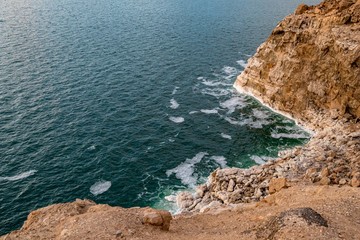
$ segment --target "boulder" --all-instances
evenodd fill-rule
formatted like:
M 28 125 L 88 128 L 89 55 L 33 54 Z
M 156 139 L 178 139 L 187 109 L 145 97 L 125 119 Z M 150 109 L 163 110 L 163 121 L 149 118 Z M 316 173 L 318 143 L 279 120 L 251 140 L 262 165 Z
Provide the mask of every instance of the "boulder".
M 142 223 L 145 224 L 161 227 L 160 228 L 163 230 L 168 231 L 170 226 L 170 222 L 172 219 L 172 215 L 168 211 L 157 209 L 147 208 L 149 209 L 144 210 L 142 218 Z

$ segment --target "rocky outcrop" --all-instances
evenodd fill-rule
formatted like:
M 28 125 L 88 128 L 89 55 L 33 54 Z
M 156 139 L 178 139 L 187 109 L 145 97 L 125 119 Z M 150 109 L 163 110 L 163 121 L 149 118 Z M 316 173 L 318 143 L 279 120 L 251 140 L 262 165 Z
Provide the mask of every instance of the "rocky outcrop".
M 276 27 L 266 41 L 257 50 L 256 54 L 248 60 L 247 68 L 237 79 L 234 85 L 238 90 L 248 92 L 268 105 L 291 116 L 303 124 L 317 130 L 333 124 L 328 119 L 343 118 L 353 118 L 358 119 L 360 115 L 360 0 L 326 0 L 317 6 L 309 7 L 303 4 L 299 6 L 295 13 L 284 18 Z
M 87 199 L 76 199 L 76 201 L 71 203 L 56 204 L 31 212 L 21 229 L 0 237 L 5 240 L 14 239 L 120 239 L 133 238 L 146 239 L 147 235 L 169 230 L 170 224 L 172 217 L 170 213 L 164 210 L 159 210 L 148 208 L 141 208 L 137 207 L 127 209 L 119 207 L 112 207 L 108 205 L 99 204 Z

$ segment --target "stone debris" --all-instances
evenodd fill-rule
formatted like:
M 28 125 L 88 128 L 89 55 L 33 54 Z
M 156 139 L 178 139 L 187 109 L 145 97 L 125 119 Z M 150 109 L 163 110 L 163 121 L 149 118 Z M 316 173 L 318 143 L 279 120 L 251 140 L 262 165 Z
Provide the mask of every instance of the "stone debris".
M 270 194 L 274 193 L 288 186 L 293 181 L 299 181 L 304 180 L 314 184 L 327 185 L 337 185 L 342 186 L 347 185 L 355 187 L 360 187 L 360 137 L 357 136 L 360 126 L 355 126 L 351 123 L 339 123 L 330 128 L 325 129 L 315 134 L 305 146 L 299 147 L 279 153 L 281 157 L 275 160 L 270 160 L 264 164 L 245 169 L 236 168 L 216 169 L 211 175 L 208 183 L 201 185 L 197 188 L 194 196 L 188 192 L 180 192 L 177 198 L 177 204 L 181 210 L 196 212 L 204 212 L 214 201 L 217 202 L 216 206 L 243 203 L 247 203 L 260 201 Z

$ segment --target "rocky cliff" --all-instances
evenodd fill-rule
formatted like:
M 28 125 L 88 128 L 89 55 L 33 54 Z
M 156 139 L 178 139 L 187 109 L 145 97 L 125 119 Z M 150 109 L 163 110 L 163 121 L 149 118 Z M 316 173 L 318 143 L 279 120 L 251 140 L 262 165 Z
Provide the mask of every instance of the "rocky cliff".
M 276 27 L 266 41 L 258 49 L 255 55 L 249 59 L 247 67 L 237 79 L 233 86 L 240 91 L 251 94 L 267 105 L 288 115 L 316 132 L 306 146 L 279 153 L 279 159 L 269 160 L 266 164 L 248 169 L 219 169 L 213 172 L 208 183 L 199 187 L 195 196 L 185 192 L 178 195 L 178 205 L 186 210 L 203 212 L 215 205 L 237 203 L 247 203 L 261 200 L 277 190 L 299 181 L 309 181 L 313 183 L 326 185 L 330 184 L 360 186 L 360 125 L 358 121 L 360 112 L 360 0 L 325 0 L 317 6 L 308 7 L 302 3 L 293 14 L 286 17 Z
M 357 121 L 360 117 L 360 0 L 326 0 L 317 6 L 300 5 L 294 14 L 288 16 L 278 24 L 265 43 L 260 46 L 254 56 L 249 59 L 247 68 L 237 79 L 234 85 L 236 89 L 253 95 L 266 104 L 289 115 L 316 132 L 306 146 L 279 153 L 279 159 L 269 160 L 266 164 L 248 169 L 229 168 L 225 169 L 218 169 L 211 174 L 209 182 L 198 187 L 195 195 L 184 191 L 177 196 L 177 202 L 183 213 L 172 218 L 168 212 L 161 210 L 135 208 L 127 209 L 105 205 L 97 205 L 89 200 L 80 200 L 70 203 L 52 205 L 32 212 L 21 229 L 0 237 L 1 240 L 12 239 L 273 239 L 360 239 L 360 125 Z
M 256 54 L 248 60 L 248 66 L 235 82 L 234 87 L 241 91 L 247 92 L 262 100 L 266 104 L 288 114 L 303 124 L 316 129 L 323 126 L 324 122 L 319 120 L 328 120 L 329 116 L 335 118 L 352 117 L 356 119 L 360 118 L 360 0 L 327 0 L 316 6 L 309 7 L 303 4 L 299 6 L 295 13 L 284 18 L 276 27 L 266 41 L 257 50 Z

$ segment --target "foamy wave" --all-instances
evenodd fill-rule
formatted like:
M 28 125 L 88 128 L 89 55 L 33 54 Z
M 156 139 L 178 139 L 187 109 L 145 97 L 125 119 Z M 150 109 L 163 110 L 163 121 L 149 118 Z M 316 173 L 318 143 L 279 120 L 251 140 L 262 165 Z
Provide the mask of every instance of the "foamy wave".
M 218 98 L 219 97 L 228 95 L 231 92 L 227 89 L 219 88 L 211 89 L 207 89 L 209 88 L 202 90 L 201 92 L 204 94 L 210 95 Z
M 223 156 L 213 156 L 209 159 L 211 159 L 218 163 L 221 167 L 222 168 L 227 168 L 226 162 L 226 158 Z
M 169 117 L 169 121 L 170 120 L 176 123 L 180 123 L 184 122 L 184 118 L 182 117 Z
M 189 112 L 189 114 L 194 114 L 199 112 L 197 111 L 193 111 Z
M 229 117 L 225 117 L 224 119 L 228 122 L 233 125 L 237 125 L 242 126 L 247 124 L 247 122 L 243 121 L 239 121 L 233 120 L 233 119 Z
M 263 126 L 264 125 L 268 125 L 272 123 L 270 122 L 265 120 L 261 120 L 257 121 L 247 120 L 247 123 L 253 128 L 262 128 Z
M 190 159 L 185 159 L 187 160 L 174 168 L 166 171 L 166 173 L 168 177 L 173 174 L 179 179 L 180 179 L 183 184 L 191 187 L 195 187 L 197 182 L 197 176 L 194 176 L 194 170 L 195 164 L 199 163 L 204 157 L 204 156 L 209 154 L 205 152 L 199 152 L 199 153 L 194 156 L 194 157 Z
M 273 131 L 272 133 L 271 131 L 271 137 L 276 138 L 283 138 L 300 139 L 304 139 L 309 137 L 306 134 L 302 133 L 278 133 Z
M 221 133 L 221 137 L 223 137 L 223 138 L 231 140 L 233 138 L 231 136 L 224 133 Z
M 261 111 L 257 109 L 253 109 L 252 111 L 254 116 L 257 118 L 261 119 L 265 119 L 269 117 L 269 116 L 268 112 Z
M 95 150 L 95 146 L 93 145 L 89 147 L 88 146 L 87 150 Z
M 202 113 L 209 114 L 217 114 L 218 112 L 218 110 L 216 109 L 202 109 L 200 110 Z
M 176 109 L 180 106 L 179 105 L 175 99 L 173 97 L 170 101 L 171 104 L 170 108 L 175 109 Z
M 221 82 L 216 82 L 206 81 L 202 81 L 202 85 L 203 84 L 207 86 L 213 86 L 226 85 Z
M 109 181 L 99 181 L 97 182 L 90 187 L 90 192 L 95 196 L 96 196 L 105 192 L 111 187 L 111 182 Z
M 256 163 L 260 165 L 265 163 L 264 159 L 261 157 L 254 155 L 250 156 L 250 158 L 256 162 Z
M 237 75 L 238 71 L 236 68 L 228 66 L 224 66 L 222 70 L 228 75 L 233 75 L 231 76 Z
M 176 195 L 172 195 L 174 194 L 167 196 L 164 197 L 165 201 L 166 200 L 170 202 L 176 202 Z
M 202 81 L 201 83 L 207 86 L 220 86 L 218 85 L 226 86 L 230 86 L 233 84 L 229 83 L 225 83 L 221 81 L 211 81 L 204 79 L 206 78 L 201 77 L 197 79 Z
M 176 94 L 177 90 L 179 89 L 179 87 L 175 87 L 172 92 L 172 95 Z
M 247 62 L 243 60 L 241 60 L 237 61 L 238 64 L 244 68 L 248 67 L 247 66 Z
M 0 177 L 0 181 L 14 181 L 29 177 L 29 176 L 33 175 L 38 171 L 36 170 L 30 170 L 28 171 L 14 176 L 8 177 Z
M 234 97 L 229 99 L 224 102 L 220 103 L 220 105 L 222 108 L 226 108 L 229 109 L 228 114 L 230 114 L 234 112 L 236 108 L 237 109 L 242 108 L 246 106 L 247 105 L 244 99 L 245 98 L 239 97 Z
M 295 130 L 295 128 L 291 126 L 276 126 L 277 129 L 284 129 L 288 131 Z

